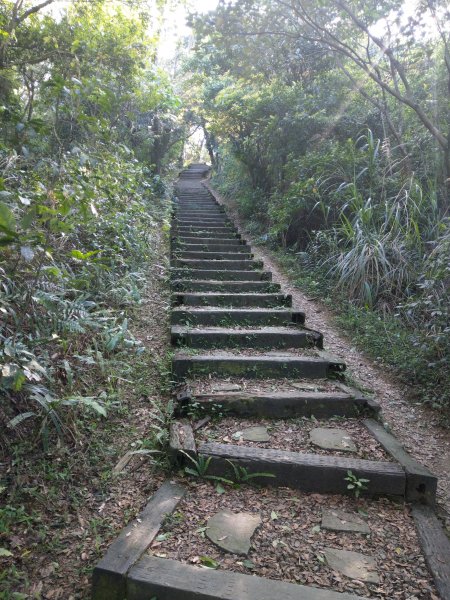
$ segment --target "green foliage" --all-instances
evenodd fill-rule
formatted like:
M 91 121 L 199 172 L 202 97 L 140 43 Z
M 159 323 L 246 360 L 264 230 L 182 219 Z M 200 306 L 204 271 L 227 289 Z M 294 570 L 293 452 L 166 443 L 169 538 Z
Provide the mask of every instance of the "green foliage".
M 352 492 L 357 500 L 362 492 L 368 489 L 366 484 L 367 484 L 371 481 L 364 478 L 360 478 L 350 470 L 347 470 L 347 476 L 343 479 L 348 482 L 347 489 Z
M 172 91 L 168 77 L 154 66 L 155 39 L 148 32 L 148 15 L 120 2 L 97 0 L 88 5 L 78 0 L 63 8 L 58 18 L 36 11 L 27 14 L 29 3 L 20 3 L 16 17 L 13 2 L 5 2 L 1 25 L 6 34 L 0 41 L 0 64 L 8 73 L 8 85 L 1 79 L 0 92 L 2 98 L 0 156 L 0 308 L 2 315 L 0 330 L 0 392 L 6 399 L 0 414 L 6 444 L 30 434 L 47 448 L 58 437 L 68 443 L 73 442 L 76 418 L 102 418 L 117 407 L 117 376 L 111 372 L 121 370 L 126 353 L 139 354 L 144 348 L 129 332 L 129 319 L 146 283 L 146 266 L 154 260 L 154 245 L 168 217 L 167 189 L 159 171 L 173 160 L 179 128 L 175 112 L 180 103 Z M 157 121 L 157 136 L 151 129 Z

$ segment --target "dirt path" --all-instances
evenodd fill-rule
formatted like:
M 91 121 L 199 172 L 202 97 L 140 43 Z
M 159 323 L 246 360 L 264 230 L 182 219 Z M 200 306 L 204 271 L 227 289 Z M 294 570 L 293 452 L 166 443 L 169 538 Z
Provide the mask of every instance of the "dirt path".
M 333 315 L 326 307 L 297 288 L 283 272 L 278 262 L 269 249 L 256 245 L 239 216 L 234 203 L 222 197 L 208 183 L 207 186 L 219 202 L 225 205 L 235 224 L 251 245 L 256 258 L 263 259 L 266 269 L 272 271 L 274 281 L 281 284 L 284 292 L 292 294 L 294 308 L 305 311 L 307 327 L 321 331 L 324 335 L 324 346 L 329 352 L 345 359 L 348 374 L 362 387 L 373 392 L 375 398 L 382 407 L 382 415 L 384 422 L 400 441 L 408 452 L 438 476 L 438 512 L 445 520 L 447 529 L 450 529 L 450 431 L 439 426 L 437 414 L 424 406 L 413 404 L 406 399 L 410 394 L 407 386 L 403 385 L 383 368 L 378 366 L 353 345 L 351 338 L 333 324 Z

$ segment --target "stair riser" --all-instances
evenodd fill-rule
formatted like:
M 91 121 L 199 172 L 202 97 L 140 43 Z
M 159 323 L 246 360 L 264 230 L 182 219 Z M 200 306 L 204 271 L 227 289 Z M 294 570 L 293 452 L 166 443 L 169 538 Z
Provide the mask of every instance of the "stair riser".
M 247 457 L 243 447 L 241 458 L 238 446 L 231 447 L 229 452 L 224 450 L 223 456 L 212 454 L 206 449 L 214 444 L 206 444 L 199 448 L 199 454 L 207 457 L 211 456 L 209 473 L 216 476 L 226 476 L 230 471 L 229 460 L 251 472 L 264 472 L 272 474 L 276 477 L 266 478 L 261 478 L 259 482 L 272 486 L 285 486 L 308 493 L 335 494 L 349 494 L 345 478 L 351 469 L 358 473 L 358 477 L 368 479 L 367 489 L 363 491 L 363 496 L 373 496 L 384 495 L 405 497 L 406 476 L 401 468 L 393 469 L 390 463 L 374 463 L 369 469 L 362 466 L 373 461 L 360 461 L 356 459 L 337 458 L 332 457 L 320 464 L 314 457 L 310 460 L 308 454 L 297 454 L 298 458 L 288 461 L 282 460 L 281 456 L 288 453 L 261 452 L 259 457 Z M 224 446 L 222 443 L 214 446 Z M 281 459 L 276 459 L 278 453 Z
M 209 295 L 193 295 L 185 294 L 183 295 L 174 295 L 174 305 L 197 306 L 207 306 L 256 307 L 276 308 L 277 307 L 288 307 L 292 306 L 292 296 L 280 294 L 275 295 L 271 294 L 241 294 L 223 295 L 219 294 Z
M 220 240 L 220 244 L 228 244 L 232 245 L 237 243 L 237 240 L 241 240 L 241 235 L 235 232 L 220 232 L 214 233 L 202 231 L 177 231 L 179 232 L 173 231 L 172 234 L 172 238 L 174 238 L 180 242 L 187 241 L 185 242 L 195 241 L 202 244 L 201 240 L 211 239 L 211 235 L 214 235 L 214 241 Z
M 203 314 L 195 314 L 184 311 L 178 311 L 177 309 L 172 312 L 171 320 L 173 325 L 207 326 L 232 327 L 236 325 L 243 326 L 280 326 L 292 324 L 292 313 L 286 312 L 279 314 L 252 313 L 243 311 L 241 314 L 231 313 L 225 314 L 221 312 L 217 313 L 205 311 Z
M 273 293 L 279 292 L 281 287 L 279 284 L 270 282 L 242 281 L 228 281 L 224 282 L 216 281 L 198 281 L 192 280 L 181 279 L 172 281 L 172 287 L 174 291 L 189 292 L 213 292 L 236 293 L 242 292 L 246 293 L 250 292 Z
M 172 244 L 173 248 L 180 247 L 181 249 L 186 248 L 186 250 L 201 250 L 203 249 L 208 250 L 210 249 L 214 251 L 250 252 L 251 248 L 245 241 L 237 238 L 221 239 L 219 240 L 211 238 L 189 237 L 183 236 L 176 238 L 172 238 Z
M 256 357 L 247 360 L 239 359 L 217 359 L 213 357 L 195 360 L 193 356 L 192 358 L 178 359 L 173 359 L 173 375 L 179 379 L 196 376 L 214 375 L 218 377 L 228 377 L 233 376 L 253 379 L 276 378 L 306 378 L 310 379 L 327 378 L 330 374 L 329 364 L 325 361 L 289 360 L 277 360 L 273 359 L 263 360 Z
M 207 260 L 252 260 L 253 255 L 249 253 L 246 254 L 237 252 L 236 253 L 230 252 L 216 252 L 188 251 L 176 250 L 173 254 L 176 259 L 182 260 L 186 259 Z
M 229 226 L 210 226 L 192 225 L 188 226 L 182 225 L 184 226 L 178 226 L 172 227 L 172 231 L 176 236 L 176 234 L 207 233 L 214 235 L 218 233 L 224 234 L 227 233 L 229 237 L 236 232 L 236 228 Z
M 283 418 L 302 417 L 310 418 L 313 416 L 317 419 L 328 419 L 335 416 L 350 418 L 358 417 L 365 413 L 376 415 L 375 411 L 361 398 L 353 398 L 349 396 L 328 396 L 318 393 L 309 395 L 305 393 L 297 395 L 293 394 L 260 396 L 249 393 L 213 394 L 195 395 L 194 401 L 205 407 L 205 412 L 209 411 L 207 406 L 212 404 L 216 407 L 220 408 L 227 414 L 231 414 L 243 417 L 253 417 L 283 419 Z M 185 403 L 187 408 L 189 403 Z
M 237 243 L 233 244 L 224 244 L 222 245 L 218 244 L 214 245 L 202 244 L 182 244 L 173 242 L 173 248 L 176 252 L 191 253 L 221 253 L 225 254 L 230 253 L 235 253 L 240 255 L 237 257 L 245 259 L 247 255 L 252 255 L 251 250 L 249 246 L 241 245 Z
M 257 334 L 253 333 L 249 334 L 237 334 L 215 333 L 206 335 L 193 331 L 187 334 L 181 334 L 171 333 L 172 344 L 179 347 L 185 347 L 211 349 L 220 348 L 248 348 L 265 349 L 310 348 L 315 345 L 315 338 L 310 334 L 300 333 L 296 335 L 290 335 L 263 333 Z
M 181 269 L 175 268 L 172 272 L 172 277 L 175 279 L 210 280 L 215 281 L 271 281 L 272 275 L 270 272 L 254 271 L 228 271 L 189 269 Z
M 172 266 L 177 268 L 198 269 L 208 270 L 209 269 L 228 270 L 249 271 L 262 269 L 263 265 L 262 261 L 248 260 L 208 260 L 182 259 L 174 258 L 172 261 Z

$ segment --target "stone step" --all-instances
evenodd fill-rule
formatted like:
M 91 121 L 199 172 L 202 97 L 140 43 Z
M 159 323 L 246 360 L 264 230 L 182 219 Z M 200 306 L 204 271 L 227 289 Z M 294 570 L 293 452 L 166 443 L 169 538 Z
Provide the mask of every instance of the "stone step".
M 192 217 L 201 219 L 203 217 L 225 217 L 227 216 L 225 212 L 219 208 L 216 208 L 212 206 L 209 208 L 188 208 L 180 206 L 176 206 L 174 209 L 174 214 L 178 217 Z
M 184 236 L 172 237 L 173 244 L 182 246 L 186 245 L 202 245 L 208 247 L 215 245 L 226 246 L 230 246 L 249 251 L 250 247 L 245 240 L 240 239 L 240 235 L 234 236 L 224 237 L 218 240 L 217 236 L 213 238 L 209 237 L 204 237 L 198 236 L 194 237 Z
M 209 474 L 219 476 L 226 476 L 230 470 L 230 460 L 236 465 L 246 468 L 251 472 L 263 472 L 270 473 L 276 477 L 261 478 L 260 482 L 272 486 L 285 486 L 313 493 L 349 494 L 345 478 L 350 470 L 360 478 L 368 479 L 367 487 L 361 494 L 368 496 L 386 495 L 404 497 L 406 489 L 406 475 L 401 466 L 395 462 L 375 461 L 346 457 L 313 454 L 209 442 L 201 445 L 198 450 L 198 454 L 207 458 L 211 457 Z
M 224 232 L 211 232 L 202 230 L 198 231 L 186 230 L 188 231 L 181 231 L 172 231 L 172 237 L 179 239 L 180 241 L 187 240 L 192 240 L 196 238 L 202 239 L 213 239 L 217 240 L 220 239 L 220 243 L 225 243 L 221 240 L 229 240 L 236 243 L 236 239 L 240 240 L 241 236 L 239 233 L 230 231 Z M 214 238 L 211 238 L 211 235 L 214 235 Z
M 335 373 L 341 371 L 345 366 L 341 363 L 337 364 L 321 358 L 293 355 L 288 356 L 284 355 L 237 355 L 228 353 L 216 354 L 188 355 L 180 352 L 174 355 L 172 363 L 173 374 L 176 378 L 181 379 L 194 376 L 214 374 L 219 377 L 233 376 L 258 379 L 267 378 L 326 378 Z
M 280 284 L 267 281 L 232 281 L 202 280 L 180 279 L 175 279 L 171 281 L 172 289 L 179 291 L 190 292 L 223 292 L 228 293 L 251 292 L 274 293 L 279 292 L 281 288 Z
M 271 293 L 261 294 L 241 293 L 187 293 L 179 294 L 173 294 L 173 305 L 176 306 L 182 305 L 187 306 L 231 306 L 236 307 L 240 306 L 253 307 L 292 307 L 292 298 L 290 295 Z
M 355 417 L 365 413 L 371 416 L 376 416 L 380 409 L 379 405 L 366 396 L 332 392 L 293 392 L 289 391 L 253 392 L 236 391 L 238 392 L 213 392 L 202 394 L 195 392 L 192 398 L 184 396 L 177 409 L 182 413 L 193 401 L 205 407 L 205 413 L 207 414 L 209 404 L 223 409 L 226 414 L 232 414 L 244 417 L 253 416 L 279 419 L 295 417 L 303 417 L 321 419 L 326 419 L 334 416 L 345 417 Z
M 249 271 L 262 269 L 263 265 L 262 261 L 250 259 L 236 260 L 225 260 L 185 259 L 174 257 L 171 263 L 173 267 L 193 269 L 212 269 L 238 271 Z
M 259 576 L 243 574 L 224 569 L 204 569 L 175 560 L 144 554 L 128 573 L 126 595 L 111 596 L 115 580 L 108 574 L 111 580 L 105 599 L 112 600 L 120 600 L 125 597 L 129 600 L 256 600 L 363 600 L 363 598 L 351 593 L 340 593 L 325 589 L 320 589 L 299 584 L 269 579 Z M 92 600 L 103 600 L 103 598 L 96 597 Z
M 208 217 L 194 218 L 190 217 L 188 222 L 186 217 L 179 218 L 175 215 L 172 221 L 172 228 L 187 227 L 230 227 L 234 227 L 233 223 L 225 217 Z M 210 221 L 218 221 L 216 223 Z
M 295 323 L 299 324 L 304 323 L 305 317 L 304 313 L 300 312 L 294 312 L 288 309 L 260 308 L 235 309 L 216 307 L 191 307 L 172 308 L 171 321 L 173 325 L 186 325 L 195 326 L 199 325 L 232 327 L 234 325 L 245 325 L 249 326 L 256 325 L 264 326 L 275 325 L 282 325 L 291 323 Z
M 236 228 L 229 226 L 221 226 L 199 225 L 177 225 L 172 227 L 172 231 L 176 234 L 177 233 L 183 233 L 198 232 L 214 234 L 219 233 L 234 233 L 236 230 Z
M 271 281 L 272 275 L 270 272 L 257 270 L 220 270 L 216 269 L 212 270 L 205 269 L 173 268 L 172 267 L 171 272 L 173 279 L 180 279 L 228 281 Z
M 180 243 L 174 243 L 174 248 L 178 251 L 196 253 L 204 252 L 211 253 L 239 253 L 243 257 L 246 255 L 251 254 L 251 247 L 246 245 L 240 244 L 238 242 L 234 244 L 202 244 Z
M 241 347 L 245 348 L 268 349 L 307 348 L 315 346 L 321 348 L 323 343 L 321 333 L 294 327 L 271 327 L 236 329 L 221 327 L 215 327 L 195 328 L 183 326 L 172 326 L 171 331 L 172 345 L 196 348 L 234 348 Z
M 178 249 L 173 253 L 174 258 L 178 258 L 182 260 L 186 259 L 209 260 L 219 261 L 222 260 L 250 260 L 254 257 L 251 253 L 245 254 L 241 252 L 221 252 L 199 251 L 190 251 Z

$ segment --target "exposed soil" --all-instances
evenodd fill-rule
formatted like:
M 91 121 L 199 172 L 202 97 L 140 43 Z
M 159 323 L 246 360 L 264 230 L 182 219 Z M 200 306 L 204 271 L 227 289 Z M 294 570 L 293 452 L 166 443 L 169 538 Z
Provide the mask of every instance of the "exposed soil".
M 414 390 L 399 382 L 397 378 L 384 367 L 378 365 L 353 345 L 352 339 L 333 323 L 333 313 L 317 299 L 310 297 L 295 286 L 283 272 L 281 267 L 269 249 L 253 243 L 252 236 L 247 231 L 233 203 L 223 198 L 207 184 L 209 188 L 219 202 L 225 205 L 231 217 L 251 246 L 256 258 L 264 260 L 264 268 L 273 272 L 273 281 L 281 284 L 283 292 L 292 295 L 294 309 L 305 311 L 307 327 L 323 332 L 325 349 L 345 359 L 347 371 L 360 387 L 373 392 L 375 399 L 380 403 L 384 422 L 408 452 L 433 472 L 438 478 L 438 490 L 437 494 L 438 512 L 444 519 L 448 530 L 450 531 L 450 430 L 439 425 L 439 417 L 432 409 L 409 400 L 414 397 Z
M 392 461 L 391 457 L 373 437 L 361 421 L 355 418 L 319 420 L 306 418 L 298 419 L 281 419 L 277 420 L 263 419 L 241 419 L 226 417 L 219 421 L 209 422 L 196 432 L 196 441 L 225 443 L 243 446 L 277 449 L 286 451 L 359 458 L 368 460 L 387 461 Z M 357 452 L 351 452 L 339 450 L 325 450 L 312 443 L 309 438 L 309 433 L 316 427 L 323 428 L 343 428 L 357 447 Z M 244 429 L 256 426 L 262 426 L 266 427 L 270 436 L 270 442 L 256 442 L 244 440 L 239 434 Z
M 216 493 L 210 483 L 190 483 L 188 495 L 181 501 L 173 518 L 168 519 L 163 527 L 163 532 L 149 548 L 149 554 L 173 559 L 192 564 L 202 564 L 206 557 L 219 563 L 217 568 L 301 584 L 355 593 L 362 596 L 387 600 L 439 600 L 420 550 L 414 524 L 407 505 L 402 503 L 396 504 L 386 499 L 375 501 L 357 500 L 346 497 L 303 493 L 285 488 L 259 489 L 243 485 L 240 489 L 229 489 L 223 494 Z M 260 515 L 263 522 L 252 537 L 252 547 L 247 558 L 228 553 L 211 542 L 205 535 L 208 519 L 223 508 L 236 512 L 247 512 Z M 348 578 L 330 568 L 323 557 L 323 551 L 327 547 L 358 552 L 375 558 L 380 579 L 379 584 L 369 584 Z M 321 528 L 322 508 L 358 512 L 366 520 L 371 530 L 370 535 L 329 531 Z

